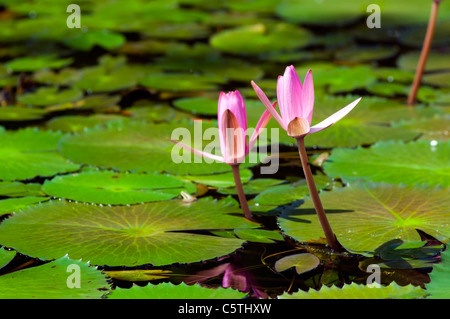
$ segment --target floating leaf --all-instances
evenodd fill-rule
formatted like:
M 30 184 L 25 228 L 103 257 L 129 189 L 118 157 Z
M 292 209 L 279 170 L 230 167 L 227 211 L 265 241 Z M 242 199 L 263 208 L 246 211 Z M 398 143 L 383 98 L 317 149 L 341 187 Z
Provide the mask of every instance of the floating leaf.
M 87 51 L 91 50 L 95 46 L 99 46 L 107 50 L 112 50 L 116 49 L 120 47 L 126 42 L 126 38 L 122 34 L 114 32 L 107 30 L 90 30 L 86 32 L 80 32 L 74 36 L 70 36 L 64 39 L 64 44 L 70 47 L 78 50 Z
M 109 288 L 106 278 L 96 268 L 92 267 L 87 263 L 71 259 L 66 256 L 51 262 L 35 267 L 29 268 L 6 274 L 0 277 L 0 285 L 2 288 L 0 292 L 0 298 L 5 299 L 99 299 L 105 294 L 105 290 Z M 75 286 L 76 282 L 72 282 L 71 273 L 75 274 L 76 271 L 79 275 L 79 287 Z
M 85 116 L 69 115 L 56 117 L 46 122 L 46 127 L 51 130 L 55 131 L 68 132 L 79 132 L 84 130 L 88 128 L 92 128 L 98 126 L 107 125 L 113 123 L 123 123 L 130 120 L 128 118 L 123 116 L 112 114 L 93 114 L 95 115 Z
M 442 189 L 384 184 L 366 184 L 358 183 L 342 188 L 336 188 L 329 192 L 321 192 L 320 197 L 332 228 L 341 244 L 349 250 L 362 253 L 367 252 L 373 252 L 384 243 L 393 239 L 400 239 L 407 243 L 421 240 L 417 229 L 429 234 L 441 240 L 449 237 L 450 229 L 448 189 Z M 285 208 L 279 220 L 280 228 L 288 235 L 301 242 L 323 237 L 323 232 L 318 221 L 312 201 L 308 198 L 298 209 Z
M 297 274 L 302 274 L 311 270 L 315 269 L 320 263 L 320 259 L 314 255 L 309 253 L 304 253 L 300 254 L 290 255 L 280 259 L 276 261 L 275 266 L 275 270 L 278 272 L 282 272 L 290 268 L 295 267 Z
M 53 55 L 44 55 L 40 56 L 29 56 L 17 58 L 6 63 L 6 67 L 13 72 L 24 72 L 31 71 L 29 72 L 38 71 L 47 68 L 54 69 L 58 69 L 69 65 L 73 62 L 73 58 L 59 58 Z
M 7 249 L 0 248 L 0 269 L 9 263 L 15 256 L 16 255 L 16 251 L 12 250 L 5 250 Z
M 425 71 L 441 71 L 446 69 L 450 69 L 450 63 L 448 58 L 448 54 L 431 51 L 428 56 L 427 61 L 425 68 Z M 415 71 L 420 57 L 420 51 L 412 51 L 414 52 L 405 53 L 398 59 L 397 64 L 401 69 Z
M 415 142 L 404 143 L 391 141 L 389 142 L 379 142 L 367 149 L 362 148 L 352 149 L 334 149 L 331 155 L 324 164 L 324 168 L 327 175 L 334 177 L 339 177 L 345 182 L 349 182 L 362 179 L 379 182 L 396 183 L 401 183 L 409 185 L 418 184 L 450 186 L 450 180 L 449 176 L 450 168 L 448 159 L 450 150 L 450 142 L 445 142 L 431 143 L 425 140 L 420 140 Z
M 206 76 L 187 73 L 180 73 L 176 74 L 172 73 L 161 73 L 157 74 L 152 74 L 143 78 L 138 82 L 142 85 L 150 89 L 165 91 L 176 92 L 183 92 L 196 91 L 211 90 L 216 88 L 216 84 L 211 83 L 211 79 Z
M 187 180 L 206 185 L 214 187 L 231 187 L 235 186 L 234 176 L 232 172 L 228 172 L 226 173 L 206 175 L 191 175 L 183 176 L 182 178 Z M 250 180 L 252 176 L 252 172 L 247 169 L 240 169 L 240 175 L 242 183 L 246 183 Z
M 148 124 L 144 122 L 131 122 L 123 126 L 100 128 L 96 128 L 64 138 L 59 145 L 59 150 L 62 155 L 78 163 L 83 163 L 102 168 L 112 168 L 123 171 L 148 172 L 166 172 L 179 175 L 193 175 L 219 173 L 232 171 L 230 166 L 223 163 L 209 162 L 197 155 L 193 155 L 185 149 L 182 154 L 178 153 L 181 148 L 171 143 L 166 139 L 173 138 L 178 139 L 180 136 L 172 137 L 174 133 L 179 132 L 185 136 L 184 143 L 191 143 L 191 132 L 195 133 L 197 129 L 191 123 L 167 124 Z M 199 132 L 211 126 L 207 123 L 199 123 Z M 242 164 L 242 168 L 254 165 L 248 156 L 247 162 Z M 214 141 L 205 143 L 219 143 Z
M 296 49 L 307 45 L 311 38 L 310 32 L 305 29 L 289 24 L 280 23 L 273 26 L 267 26 L 263 24 L 259 24 L 239 27 L 232 29 L 228 29 L 221 32 L 217 33 L 210 38 L 210 42 L 212 46 L 224 52 L 236 54 L 244 54 L 253 55 L 276 51 L 280 51 L 288 49 Z M 293 38 L 297 41 L 288 41 Z
M 132 281 L 134 282 L 155 280 L 168 278 L 173 272 L 169 270 L 153 269 L 143 270 L 137 269 L 135 270 L 104 270 L 103 273 L 109 277 L 117 280 Z
M 430 275 L 431 282 L 428 284 L 426 284 L 426 293 L 430 293 L 429 299 L 450 299 L 450 294 L 448 289 L 450 282 L 450 273 L 449 269 L 450 257 L 450 250 L 447 248 L 441 255 L 441 263 L 433 265 L 433 270 Z
M 0 181 L 0 196 L 14 197 L 37 196 L 45 196 L 41 189 L 42 185 L 33 183 L 26 184 L 18 182 L 4 182 Z
M 143 287 L 135 286 L 129 289 L 117 288 L 110 293 L 107 297 L 109 299 L 240 299 L 244 298 L 247 294 L 230 288 L 217 288 L 215 289 L 203 287 L 198 284 L 192 285 L 190 286 L 184 283 L 177 285 L 170 283 L 164 283 L 157 285 L 148 285 Z
M 25 107 L 7 106 L 9 107 L 0 107 L 0 122 L 16 122 L 42 119 L 48 113 L 44 110 Z
M 80 166 L 69 161 L 60 156 L 56 150 L 56 146 L 63 134 L 47 131 L 42 131 L 35 129 L 24 129 L 17 131 L 0 132 L 0 180 L 21 180 L 30 179 L 38 176 L 45 177 L 78 170 Z
M 80 90 L 74 88 L 70 89 L 59 90 L 58 87 L 42 87 L 35 91 L 36 92 L 22 94 L 17 96 L 17 101 L 22 104 L 37 106 L 44 106 L 60 104 L 71 102 L 81 99 L 83 96 L 83 92 Z
M 409 121 L 402 121 L 393 125 L 395 126 L 402 127 L 416 131 L 422 134 L 420 139 L 434 141 L 432 140 L 442 141 L 446 141 L 450 139 L 450 135 L 449 131 L 450 125 L 450 118 L 447 116 L 437 116 L 430 119 L 428 118 L 417 119 Z
M 346 284 L 341 288 L 336 286 L 328 287 L 323 285 L 319 291 L 312 289 L 306 292 L 302 291 L 290 294 L 285 293 L 278 298 L 281 299 L 411 299 L 422 298 L 425 294 L 422 288 L 411 285 L 405 286 L 399 286 L 397 283 L 393 282 L 388 286 L 383 286 L 379 288 L 371 288 L 367 286 L 354 283 Z
M 0 200 L 0 214 L 3 214 L 16 212 L 20 210 L 25 209 L 32 205 L 47 201 L 47 200 L 51 198 L 47 197 L 28 196 L 26 197 L 14 198 L 4 199 Z
M 147 174 L 136 174 L 118 173 L 107 171 L 92 171 L 71 175 L 59 176 L 45 182 L 43 186 L 44 192 L 54 197 L 69 199 L 89 203 L 117 205 L 133 204 L 153 201 L 168 200 L 179 196 L 181 191 L 192 193 L 196 191 L 195 185 L 185 183 L 179 179 L 169 175 Z
M 24 254 L 45 259 L 54 259 L 68 254 L 74 258 L 90 260 L 91 264 L 117 266 L 124 265 L 131 266 L 147 264 L 160 265 L 195 262 L 218 257 L 228 254 L 241 247 L 244 241 L 237 239 L 233 239 L 196 233 L 192 231 L 227 229 L 254 227 L 258 225 L 246 220 L 237 206 L 231 205 L 226 201 L 215 201 L 208 199 L 202 199 L 188 205 L 180 201 L 158 202 L 143 205 L 103 207 L 62 201 L 53 201 L 46 204 L 34 206 L 3 221 L 0 225 L 0 243 L 7 247 L 11 247 Z
M 276 241 L 283 241 L 284 239 L 282 235 L 277 231 L 261 229 L 239 228 L 234 229 L 234 234 L 239 238 L 250 242 L 269 243 L 273 243 Z

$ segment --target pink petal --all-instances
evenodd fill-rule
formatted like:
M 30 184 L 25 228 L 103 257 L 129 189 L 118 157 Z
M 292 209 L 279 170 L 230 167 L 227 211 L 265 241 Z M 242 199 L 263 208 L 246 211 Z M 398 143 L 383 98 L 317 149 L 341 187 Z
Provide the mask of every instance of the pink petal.
M 361 99 L 362 98 L 359 98 L 340 110 L 321 122 L 311 127 L 309 134 L 315 133 L 327 128 L 332 125 L 334 124 L 344 117 L 358 104 Z
M 306 119 L 311 125 L 312 115 L 313 117 L 314 103 L 314 87 L 312 74 L 311 70 L 309 70 L 306 75 L 303 85 L 302 93 L 301 97 L 302 101 L 302 117 Z
M 221 162 L 225 162 L 224 158 L 223 157 L 208 153 L 194 149 L 180 142 L 179 142 L 169 139 L 169 141 L 185 149 L 186 149 L 195 154 Z
M 270 113 L 274 119 L 278 122 L 281 127 L 286 131 L 287 127 L 276 110 L 274 106 L 275 104 L 272 105 L 271 103 L 263 91 L 258 87 L 254 81 L 251 81 L 251 83 L 255 91 L 255 92 L 263 104 Z
M 303 109 L 301 98 L 302 92 L 302 85 L 295 69 L 292 65 L 287 67 L 283 76 L 278 77 L 277 86 L 277 97 L 282 119 L 286 125 L 290 122 L 297 117 L 303 117 L 302 109 Z
M 249 141 L 248 149 L 247 153 L 252 149 L 258 137 L 262 131 L 266 126 L 270 120 L 271 116 L 270 112 L 267 110 L 265 110 L 262 115 L 258 122 L 254 131 Z M 275 103 L 274 101 L 273 106 L 275 109 L 276 101 Z

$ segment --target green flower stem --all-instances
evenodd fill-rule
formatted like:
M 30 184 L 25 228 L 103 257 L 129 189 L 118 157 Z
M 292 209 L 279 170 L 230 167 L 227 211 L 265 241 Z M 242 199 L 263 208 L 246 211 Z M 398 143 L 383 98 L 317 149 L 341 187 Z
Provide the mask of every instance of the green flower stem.
M 235 182 L 236 189 L 238 194 L 239 201 L 245 217 L 250 220 L 253 220 L 251 212 L 249 208 L 245 194 L 243 188 L 240 175 L 239 166 L 240 165 L 231 165 Z
M 424 71 L 428 55 L 431 45 L 433 37 L 435 27 L 438 13 L 439 4 L 441 0 L 432 0 L 432 6 L 431 13 L 423 45 L 420 57 L 416 71 L 413 83 L 407 102 L 407 106 L 412 106 L 415 102 L 417 94 L 421 81 L 422 76 Z
M 332 230 L 322 205 L 311 171 L 306 150 L 304 142 L 304 136 L 297 138 L 297 144 L 302 166 L 309 190 L 312 201 L 313 201 L 318 218 L 328 243 L 332 250 L 339 252 L 341 251 L 340 247 Z

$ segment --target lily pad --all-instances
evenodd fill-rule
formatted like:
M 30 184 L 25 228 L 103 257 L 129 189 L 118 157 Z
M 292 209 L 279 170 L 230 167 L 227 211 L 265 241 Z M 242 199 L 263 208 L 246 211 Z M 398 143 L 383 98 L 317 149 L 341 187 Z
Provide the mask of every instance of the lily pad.
M 391 142 L 379 142 L 367 149 L 359 148 L 351 150 L 349 149 L 334 149 L 332 154 L 324 164 L 325 173 L 333 177 L 339 177 L 345 182 L 350 182 L 361 179 L 379 182 L 395 183 L 411 185 L 416 184 L 437 185 L 445 187 L 450 186 L 449 169 L 449 162 L 450 142 L 446 141 L 444 142 L 432 143 L 429 141 L 423 140 L 406 143 L 390 141 Z
M 4 182 L 0 181 L 0 196 L 14 197 L 37 196 L 45 196 L 45 193 L 42 192 L 42 184 L 32 183 L 27 184 L 18 182 Z
M 16 212 L 23 209 L 28 208 L 28 207 L 39 203 L 44 202 L 51 198 L 47 197 L 33 196 L 28 196 L 26 197 L 12 198 L 4 199 L 0 200 L 0 214 L 4 214 Z
M 450 281 L 449 265 L 450 263 L 450 251 L 447 247 L 447 249 L 441 253 L 441 262 L 433 266 L 433 270 L 430 275 L 431 282 L 428 284 L 426 284 L 426 293 L 431 294 L 427 297 L 430 299 L 449 299 L 450 295 L 448 289 Z
M 442 53 L 434 51 L 430 51 L 428 56 L 427 61 L 425 68 L 425 71 L 439 71 L 446 70 L 450 69 L 450 63 L 448 57 L 448 53 Z M 415 71 L 420 57 L 421 51 L 415 51 L 404 54 L 398 59 L 397 64 L 400 68 L 406 70 Z
M 98 270 L 87 263 L 77 260 L 73 260 L 65 256 L 54 261 L 35 267 L 25 269 L 4 275 L 0 277 L 0 284 L 2 288 L 0 292 L 0 298 L 5 299 L 99 299 L 105 294 L 105 290 L 110 287 L 104 275 Z M 71 275 L 75 276 L 79 274 L 79 283 L 75 280 L 71 282 Z
M 0 180 L 20 180 L 31 179 L 38 176 L 44 177 L 51 176 L 61 173 L 72 172 L 79 169 L 80 165 L 75 164 L 62 157 L 57 153 L 56 148 L 58 141 L 63 137 L 63 133 L 57 133 L 49 131 L 41 131 L 37 129 L 25 129 L 14 132 L 14 131 L 0 132 Z
M 112 114 L 93 114 L 95 115 L 85 116 L 69 115 L 56 117 L 46 122 L 46 127 L 51 130 L 55 131 L 68 132 L 79 132 L 92 127 L 108 125 L 114 123 L 123 123 L 130 120 L 128 118 L 123 116 Z
M 341 244 L 350 251 L 362 253 L 372 253 L 381 245 L 393 239 L 400 239 L 406 243 L 420 241 L 418 229 L 438 239 L 444 240 L 449 237 L 450 229 L 448 189 L 438 189 L 427 187 L 420 187 L 370 183 L 357 183 L 343 188 L 337 188 L 330 192 L 321 192 L 320 197 L 332 228 Z M 312 201 L 308 198 L 298 209 L 285 208 L 279 220 L 279 224 L 284 233 L 301 242 L 319 238 L 324 236 L 316 215 Z
M 129 289 L 117 288 L 107 295 L 107 299 L 240 299 L 244 298 L 247 294 L 230 288 L 209 288 L 203 287 L 198 284 L 192 285 L 188 285 L 184 283 L 177 285 L 170 283 L 163 283 L 158 285 L 154 285 L 150 284 L 144 287 L 134 286 Z
M 156 201 L 168 200 L 179 196 L 181 191 L 191 193 L 195 193 L 196 189 L 195 185 L 186 183 L 177 178 L 168 175 L 148 174 L 138 174 L 118 173 L 107 171 L 92 171 L 75 174 L 55 177 L 51 181 L 47 180 L 43 186 L 44 192 L 54 197 L 69 199 L 89 203 L 117 205 L 133 204 Z
M 89 30 L 86 32 L 82 31 L 75 35 L 67 37 L 63 40 L 64 44 L 70 47 L 78 50 L 87 51 L 91 50 L 95 46 L 99 46 L 107 50 L 112 50 L 120 48 L 126 41 L 125 36 L 119 33 L 114 32 L 107 30 Z
M 206 97 L 190 97 L 178 99 L 174 101 L 174 106 L 180 109 L 194 114 L 209 115 L 217 115 L 218 103 L 217 99 L 210 98 Z
M 176 124 L 150 124 L 143 122 L 130 122 L 125 125 L 105 128 L 95 128 L 66 137 L 61 140 L 58 149 L 62 155 L 78 163 L 83 163 L 102 168 L 111 168 L 122 171 L 147 172 L 165 172 L 178 175 L 195 175 L 230 172 L 232 168 L 227 164 L 216 162 L 209 162 L 197 155 L 193 155 L 185 149 L 179 154 L 181 148 L 169 142 L 168 138 L 178 139 L 178 136 L 172 137 L 173 133 L 178 132 L 186 134 L 183 142 L 191 144 L 192 137 L 205 129 L 212 126 L 207 123 L 200 123 L 198 127 L 187 122 Z M 248 156 L 248 162 L 241 164 L 242 169 L 256 164 L 251 162 Z M 204 142 L 208 144 L 219 142 L 213 140 Z
M 29 56 L 17 58 L 10 61 L 4 65 L 12 72 L 24 72 L 31 71 L 29 72 L 37 71 L 48 68 L 51 69 L 59 69 L 69 65 L 73 62 L 73 58 L 60 58 L 54 55 L 44 55 L 40 56 Z
M 388 286 L 383 286 L 379 288 L 371 288 L 365 285 L 357 284 L 356 283 L 346 284 L 341 288 L 334 286 L 328 287 L 323 285 L 320 290 L 309 289 L 307 292 L 301 291 L 291 294 L 285 293 L 278 298 L 281 299 L 412 299 L 423 298 L 425 294 L 424 290 L 411 284 L 407 286 L 399 286 L 397 283 L 393 282 Z
M 60 104 L 71 102 L 81 99 L 83 96 L 83 91 L 74 88 L 70 89 L 59 90 L 58 87 L 42 87 L 35 91 L 36 92 L 22 94 L 17 96 L 17 101 L 22 104 L 36 106 L 44 106 Z
M 311 33 L 307 30 L 294 25 L 280 23 L 275 25 L 270 25 L 259 24 L 228 29 L 215 34 L 210 38 L 210 42 L 213 47 L 227 53 L 246 55 L 256 55 L 265 53 L 290 49 L 297 49 L 306 46 L 312 38 Z M 288 40 L 295 38 L 295 41 Z
M 24 254 L 45 259 L 55 259 L 68 254 L 74 258 L 90 260 L 91 264 L 116 266 L 125 265 L 130 266 L 146 264 L 160 265 L 195 262 L 214 258 L 226 255 L 241 247 L 244 240 L 227 238 L 192 232 L 199 231 L 255 227 L 257 224 L 247 221 L 238 207 L 226 201 L 214 201 L 207 198 L 188 204 L 179 201 L 159 202 L 143 205 L 103 207 L 62 201 L 56 201 L 34 206 L 7 219 L 0 224 L 0 243 L 7 247 L 11 247 Z
M 436 116 L 432 118 L 417 119 L 409 121 L 403 121 L 393 124 L 396 126 L 411 129 L 421 133 L 420 139 L 424 140 L 437 141 L 446 141 L 450 139 L 450 134 L 449 130 L 450 126 L 450 118 L 447 116 Z
M 16 251 L 12 250 L 7 250 L 3 248 L 0 248 L 0 269 L 9 263 L 14 257 L 16 255 Z
M 145 87 L 150 89 L 163 91 L 176 92 L 186 92 L 195 91 L 212 90 L 216 88 L 216 84 L 211 82 L 211 78 L 208 78 L 208 76 L 192 74 L 188 73 L 157 73 L 146 76 L 140 79 L 139 83 Z
M 320 264 L 320 259 L 314 255 L 309 253 L 303 253 L 301 254 L 296 254 L 284 257 L 278 260 L 275 264 L 275 270 L 278 272 L 282 272 L 290 268 L 295 267 L 297 274 L 301 274 L 314 269 Z
M 225 173 L 206 175 L 190 175 L 182 176 L 182 178 L 197 183 L 219 188 L 220 187 L 235 187 L 234 177 L 232 172 Z M 244 184 L 250 180 L 252 176 L 252 172 L 247 169 L 240 169 L 240 173 L 241 181 Z
M 47 113 L 45 110 L 25 107 L 13 106 L 9 106 L 7 107 L 0 107 L 0 122 L 16 122 L 25 121 L 38 120 L 44 118 Z

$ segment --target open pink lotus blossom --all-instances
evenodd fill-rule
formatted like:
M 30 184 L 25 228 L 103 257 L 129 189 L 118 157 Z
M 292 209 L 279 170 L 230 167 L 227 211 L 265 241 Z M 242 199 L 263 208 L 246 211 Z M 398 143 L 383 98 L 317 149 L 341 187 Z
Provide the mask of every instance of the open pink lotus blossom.
M 292 65 L 286 68 L 284 75 L 278 77 L 277 88 L 277 96 L 281 117 L 277 112 L 263 91 L 252 81 L 252 85 L 257 95 L 266 108 L 283 129 L 287 131 L 288 135 L 296 138 L 318 132 L 334 124 L 345 116 L 357 105 L 361 98 L 356 100 L 340 110 L 321 122 L 311 127 L 311 122 L 313 114 L 314 104 L 314 88 L 311 70 L 307 71 L 303 86 L 295 69 Z
M 262 115 L 258 122 L 254 131 L 247 143 L 247 115 L 244 101 L 238 90 L 227 93 L 221 92 L 219 97 L 218 106 L 218 121 L 220 148 L 222 156 L 220 156 L 194 149 L 182 143 L 173 141 L 172 142 L 194 153 L 217 161 L 226 163 L 230 165 L 237 165 L 243 162 L 245 158 L 253 147 L 262 130 L 267 124 L 271 117 L 270 111 L 266 110 Z M 270 107 L 275 108 L 275 103 Z

